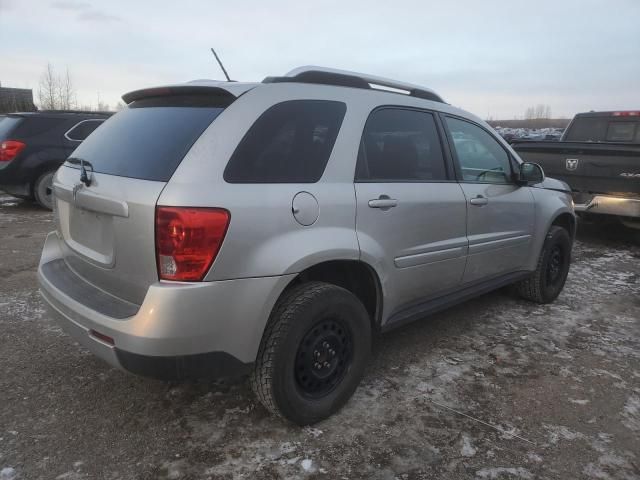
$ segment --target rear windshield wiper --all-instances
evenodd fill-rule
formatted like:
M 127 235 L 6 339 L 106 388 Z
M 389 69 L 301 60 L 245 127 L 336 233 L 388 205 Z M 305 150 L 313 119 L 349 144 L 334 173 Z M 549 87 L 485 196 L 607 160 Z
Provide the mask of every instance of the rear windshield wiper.
M 90 162 L 80 158 L 74 157 L 68 157 L 67 162 L 75 165 L 79 165 L 81 170 L 80 181 L 85 184 L 86 187 L 90 186 L 92 182 L 93 172 L 93 167 Z

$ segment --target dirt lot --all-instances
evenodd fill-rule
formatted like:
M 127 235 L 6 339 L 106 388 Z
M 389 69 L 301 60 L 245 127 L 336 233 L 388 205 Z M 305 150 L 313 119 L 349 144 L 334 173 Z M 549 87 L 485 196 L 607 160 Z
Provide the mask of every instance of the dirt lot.
M 311 428 L 300 429 L 271 418 L 252 396 L 245 381 L 174 384 L 139 378 L 109 368 L 67 338 L 47 316 L 37 290 L 35 271 L 45 233 L 53 229 L 52 215 L 26 203 L 0 196 L 0 480 L 27 479 L 74 479 L 327 478 L 418 479 L 577 478 L 640 479 L 640 240 L 634 231 L 582 225 L 566 290 L 554 304 L 542 307 L 516 299 L 502 290 L 386 335 L 376 346 L 373 362 L 355 396 L 338 415 Z

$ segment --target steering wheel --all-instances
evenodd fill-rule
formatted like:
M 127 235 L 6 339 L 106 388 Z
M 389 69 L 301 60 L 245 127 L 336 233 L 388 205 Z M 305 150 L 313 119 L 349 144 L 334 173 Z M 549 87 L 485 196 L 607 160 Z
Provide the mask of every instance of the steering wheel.
M 495 167 L 489 170 L 486 170 L 480 173 L 476 176 L 477 181 L 481 181 L 486 174 L 497 172 L 504 173 L 504 170 L 503 172 L 502 167 Z

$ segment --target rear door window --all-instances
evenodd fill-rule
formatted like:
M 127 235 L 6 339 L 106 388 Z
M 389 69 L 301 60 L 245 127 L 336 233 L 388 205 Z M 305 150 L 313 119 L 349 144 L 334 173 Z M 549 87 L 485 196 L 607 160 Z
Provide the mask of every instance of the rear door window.
M 633 141 L 636 128 L 636 123 L 632 122 L 611 122 L 608 127 L 606 141 L 617 142 L 631 142 Z
M 102 124 L 104 120 L 84 120 L 73 126 L 70 130 L 66 132 L 65 136 L 70 140 L 75 141 L 82 141 L 86 139 L 96 128 Z
M 57 118 L 39 116 L 35 115 L 27 115 L 24 117 L 5 117 L 14 124 L 11 132 L 11 136 L 18 139 L 24 139 L 41 135 L 60 125 L 64 121 Z M 8 124 L 10 127 L 11 123 Z
M 224 180 L 230 183 L 315 183 L 321 178 L 332 151 L 346 111 L 346 106 L 343 102 L 316 100 L 294 100 L 280 103 L 271 107 L 262 114 L 251 127 L 241 141 L 230 159 L 224 173 Z
M 225 108 L 216 106 L 210 97 L 181 96 L 178 101 L 172 97 L 142 100 L 135 102 L 106 121 L 98 129 L 76 148 L 71 157 L 89 162 L 94 172 L 140 179 L 158 181 L 168 181 L 190 148 L 203 132 Z
M 384 108 L 373 112 L 367 121 L 360 146 L 356 176 L 356 181 L 365 182 L 425 182 L 446 180 L 447 176 L 441 144 L 433 115 L 427 112 L 395 108 Z

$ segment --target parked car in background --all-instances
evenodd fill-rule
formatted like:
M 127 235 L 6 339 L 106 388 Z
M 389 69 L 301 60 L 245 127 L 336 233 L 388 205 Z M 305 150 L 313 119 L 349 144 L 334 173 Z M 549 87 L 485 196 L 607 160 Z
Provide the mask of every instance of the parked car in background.
M 0 190 L 20 198 L 33 199 L 44 208 L 52 209 L 50 190 L 51 183 L 54 173 L 76 147 L 105 120 L 112 114 L 110 113 L 75 111 L 40 111 L 0 115 Z
M 582 215 L 593 215 L 597 218 L 605 215 L 618 217 L 627 226 L 640 228 L 640 111 L 583 112 L 576 115 L 564 133 L 560 142 L 513 142 L 512 146 L 524 160 L 539 163 L 548 175 L 565 181 L 572 189 L 576 212 Z
M 309 66 L 257 83 L 202 81 L 130 92 L 122 97 L 128 105 L 83 143 L 57 172 L 53 183 L 58 224 L 46 240 L 38 272 L 42 295 L 63 328 L 95 354 L 115 366 L 139 374 L 165 378 L 251 374 L 252 389 L 268 410 L 301 425 L 316 422 L 338 410 L 353 394 L 368 363 L 373 333 L 393 328 L 513 282 L 522 297 L 541 304 L 553 301 L 563 288 L 568 272 L 576 222 L 567 185 L 545 177 L 539 166 L 524 162 L 483 120 L 449 105 L 430 89 L 373 76 Z

